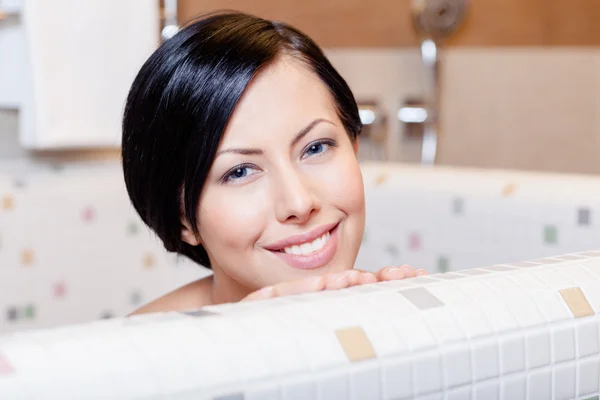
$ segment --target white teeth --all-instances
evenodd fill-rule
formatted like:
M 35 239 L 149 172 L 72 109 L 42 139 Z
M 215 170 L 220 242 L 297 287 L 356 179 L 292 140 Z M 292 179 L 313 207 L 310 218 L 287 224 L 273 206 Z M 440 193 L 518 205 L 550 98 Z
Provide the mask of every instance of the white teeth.
M 288 254 L 301 255 L 309 255 L 322 249 L 329 240 L 330 238 L 330 234 L 331 233 L 327 232 L 319 238 L 310 243 L 304 243 L 300 245 L 296 245 L 289 247 L 284 248 L 284 252 Z

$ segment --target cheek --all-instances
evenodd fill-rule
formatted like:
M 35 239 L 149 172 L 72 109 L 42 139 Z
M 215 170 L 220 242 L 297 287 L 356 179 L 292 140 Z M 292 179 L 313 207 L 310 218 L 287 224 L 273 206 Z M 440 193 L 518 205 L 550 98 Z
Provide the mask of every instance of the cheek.
M 324 193 L 328 202 L 351 216 L 355 215 L 361 217 L 365 211 L 364 187 L 363 183 L 361 170 L 353 152 L 348 152 L 339 157 L 337 157 L 335 161 L 320 171 L 319 175 L 315 178 L 321 182 L 322 193 Z
M 234 188 L 220 188 L 206 191 L 200 203 L 199 218 L 198 218 L 201 237 L 208 252 L 217 260 L 234 256 L 244 250 L 252 248 L 254 244 L 264 229 L 265 220 L 263 211 L 265 202 L 260 196 L 235 193 L 244 191 Z

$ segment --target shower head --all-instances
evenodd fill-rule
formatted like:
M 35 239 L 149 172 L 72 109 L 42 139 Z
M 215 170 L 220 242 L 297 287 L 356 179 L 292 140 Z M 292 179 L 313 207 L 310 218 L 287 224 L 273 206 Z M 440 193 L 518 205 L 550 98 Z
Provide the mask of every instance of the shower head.
M 454 33 L 463 21 L 467 13 L 468 5 L 468 0 L 412 0 L 412 18 L 415 29 L 421 37 L 428 38 L 435 40 L 444 39 L 448 37 Z

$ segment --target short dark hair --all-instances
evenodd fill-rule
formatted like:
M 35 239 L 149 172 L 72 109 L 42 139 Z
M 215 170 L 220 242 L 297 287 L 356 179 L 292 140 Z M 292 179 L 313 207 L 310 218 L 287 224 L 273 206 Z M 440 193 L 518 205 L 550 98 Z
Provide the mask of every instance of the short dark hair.
M 162 43 L 143 65 L 134 80 L 126 101 L 122 126 L 122 160 L 125 183 L 131 202 L 143 221 L 159 236 L 167 250 L 184 255 L 204 266 L 211 268 L 208 254 L 202 245 L 192 246 L 181 240 L 181 216 L 190 224 L 195 235 L 199 235 L 196 213 L 200 195 L 228 122 L 245 89 L 254 76 L 281 55 L 290 56 L 302 62 L 315 72 L 330 91 L 342 124 L 353 142 L 362 128 L 355 99 L 348 85 L 329 62 L 319 47 L 308 37 L 297 29 L 283 23 L 270 21 L 243 13 L 227 11 L 210 14 L 193 21 L 171 38 Z

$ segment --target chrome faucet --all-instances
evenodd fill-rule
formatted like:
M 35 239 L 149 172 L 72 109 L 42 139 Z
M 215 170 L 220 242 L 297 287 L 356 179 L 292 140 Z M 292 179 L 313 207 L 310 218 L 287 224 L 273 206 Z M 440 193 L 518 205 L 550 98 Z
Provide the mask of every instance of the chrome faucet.
M 436 163 L 437 147 L 439 132 L 439 52 L 444 41 L 456 31 L 463 21 L 466 15 L 468 7 L 468 0 L 412 0 L 412 19 L 414 28 L 421 41 L 420 45 L 421 57 L 425 72 L 425 87 L 422 104 L 418 107 L 405 105 L 398 111 L 398 118 L 406 124 L 411 123 L 419 123 L 423 124 L 421 159 L 422 164 L 431 165 Z

